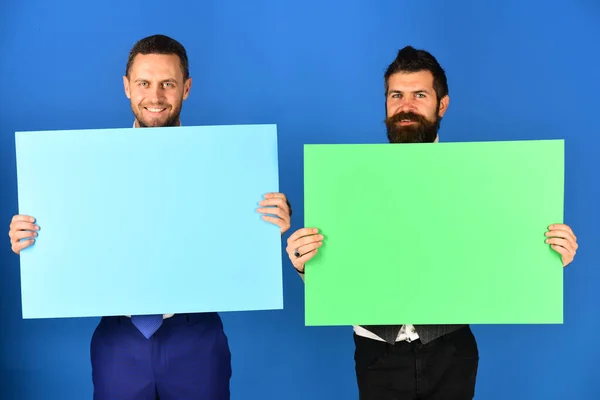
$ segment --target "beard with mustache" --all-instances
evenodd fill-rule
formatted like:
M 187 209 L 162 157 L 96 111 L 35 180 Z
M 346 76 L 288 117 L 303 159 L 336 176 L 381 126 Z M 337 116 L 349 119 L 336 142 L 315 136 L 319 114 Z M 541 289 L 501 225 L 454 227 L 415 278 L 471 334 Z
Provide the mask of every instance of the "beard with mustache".
M 439 129 L 442 117 L 440 117 L 436 108 L 435 121 L 430 121 L 423 116 L 412 112 L 400 112 L 392 116 L 385 119 L 385 123 L 387 128 L 387 135 L 390 143 L 433 143 L 437 137 L 437 133 Z M 416 123 L 405 126 L 398 125 L 402 121 L 412 121 Z
M 172 107 L 173 110 L 171 115 L 167 116 L 167 118 L 163 121 L 158 119 L 144 120 L 143 107 L 160 108 L 165 108 L 169 110 L 170 104 L 148 104 L 140 105 L 139 108 L 132 105 L 132 109 L 133 113 L 137 120 L 140 128 L 163 127 L 167 127 L 180 126 L 181 101 L 180 103 Z

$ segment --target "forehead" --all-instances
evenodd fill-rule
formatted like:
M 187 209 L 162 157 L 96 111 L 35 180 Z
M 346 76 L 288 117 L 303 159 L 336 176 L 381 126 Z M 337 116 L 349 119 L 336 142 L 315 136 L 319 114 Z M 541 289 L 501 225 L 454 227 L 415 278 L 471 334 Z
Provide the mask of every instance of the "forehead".
M 407 91 L 426 90 L 433 90 L 433 76 L 431 72 L 426 70 L 415 72 L 399 72 L 390 76 L 388 83 L 389 90 Z
M 183 79 L 179 57 L 173 54 L 166 55 L 162 54 L 137 54 L 134 58 L 130 71 L 130 74 L 133 79 L 142 77 L 149 79 L 153 78 L 162 79 Z

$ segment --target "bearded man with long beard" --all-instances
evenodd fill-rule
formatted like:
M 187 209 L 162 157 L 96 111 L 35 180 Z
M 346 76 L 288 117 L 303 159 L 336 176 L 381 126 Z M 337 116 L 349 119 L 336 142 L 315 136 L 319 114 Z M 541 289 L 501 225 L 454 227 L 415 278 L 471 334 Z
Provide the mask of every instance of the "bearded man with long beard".
M 360 400 L 436 400 L 440 399 L 469 400 L 474 397 L 479 358 L 477 343 L 469 325 L 399 325 L 395 326 L 354 326 L 355 359 L 355 369 Z M 448 108 L 449 102 L 448 87 L 445 72 L 431 53 L 408 46 L 399 51 L 395 60 L 390 64 L 385 73 L 386 124 L 388 140 L 392 144 L 421 143 L 438 143 L 438 133 L 442 118 Z M 306 264 L 323 244 L 323 235 L 317 227 L 300 228 L 290 236 L 286 250 L 295 269 L 303 279 Z M 577 247 L 576 238 L 569 226 L 562 224 L 550 225 L 547 243 L 562 256 L 563 267 L 573 260 Z M 406 303 L 417 302 L 421 299 L 405 298 L 399 288 L 397 297 L 388 300 Z

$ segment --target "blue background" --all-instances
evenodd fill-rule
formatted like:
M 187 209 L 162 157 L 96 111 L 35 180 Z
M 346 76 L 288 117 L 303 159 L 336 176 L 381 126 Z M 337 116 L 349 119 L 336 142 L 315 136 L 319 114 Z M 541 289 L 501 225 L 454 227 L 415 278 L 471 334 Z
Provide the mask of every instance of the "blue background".
M 479 342 L 481 359 L 476 397 L 482 399 L 591 399 L 600 398 L 600 375 L 598 371 L 600 319 L 596 313 L 600 302 L 598 257 L 598 180 L 600 152 L 596 141 L 600 131 L 597 108 L 600 85 L 597 77 L 600 4 L 595 0 L 473 2 L 469 1 L 279 1 L 184 1 L 168 4 L 163 1 L 96 2 L 23 0 L 0 3 L 0 221 L 8 232 L 9 219 L 17 210 L 14 131 L 130 127 L 133 118 L 121 84 L 128 51 L 135 41 L 153 33 L 166 33 L 181 41 L 189 50 L 193 85 L 182 115 L 184 124 L 277 123 L 280 133 L 281 190 L 288 195 L 295 209 L 291 232 L 302 225 L 302 144 L 307 143 L 385 143 L 383 73 L 398 49 L 408 44 L 428 49 L 438 58 L 449 76 L 451 101 L 440 131 L 443 141 L 539 139 L 566 138 L 566 183 L 565 218 L 578 235 L 580 250 L 574 263 L 565 270 L 565 325 L 548 326 L 473 326 Z M 303 327 L 303 285 L 287 261 L 284 266 L 284 311 L 223 314 L 233 353 L 233 399 L 356 399 L 351 327 Z M 89 341 L 98 319 L 48 320 L 22 320 L 20 315 L 19 264 L 6 236 L 0 250 L 0 399 L 42 399 L 79 400 L 91 397 Z M 510 232 L 506 232 L 505 255 L 510 262 Z

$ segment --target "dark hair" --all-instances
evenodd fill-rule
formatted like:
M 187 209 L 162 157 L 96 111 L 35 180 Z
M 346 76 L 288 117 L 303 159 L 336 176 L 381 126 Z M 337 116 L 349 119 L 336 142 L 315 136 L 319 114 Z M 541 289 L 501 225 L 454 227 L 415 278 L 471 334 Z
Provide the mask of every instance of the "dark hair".
M 139 40 L 131 49 L 129 55 L 126 68 L 126 76 L 129 76 L 130 69 L 137 54 L 141 54 L 145 55 L 150 54 L 176 55 L 180 58 L 180 63 L 184 79 L 185 82 L 189 77 L 189 64 L 186 50 L 183 45 L 174 39 L 164 35 L 157 34 Z
M 385 83 L 385 95 L 387 96 L 389 79 L 391 75 L 400 72 L 417 72 L 425 70 L 430 71 L 434 77 L 433 86 L 436 93 L 438 102 L 445 96 L 448 95 L 448 88 L 447 79 L 444 71 L 435 58 L 428 52 L 424 50 L 418 50 L 411 46 L 407 46 L 399 50 L 395 59 L 388 67 L 384 75 Z

